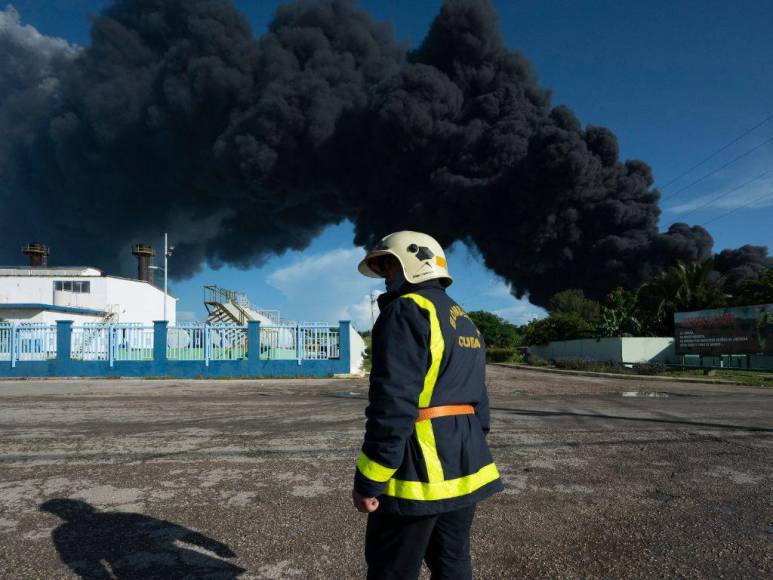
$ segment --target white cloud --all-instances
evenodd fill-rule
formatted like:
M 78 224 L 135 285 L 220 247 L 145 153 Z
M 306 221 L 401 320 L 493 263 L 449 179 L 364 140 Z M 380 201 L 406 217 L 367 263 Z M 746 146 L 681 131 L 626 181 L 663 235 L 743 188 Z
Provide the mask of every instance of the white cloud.
M 177 311 L 176 316 L 177 320 L 182 322 L 185 321 L 196 321 L 198 318 L 194 311 L 184 310 L 180 310 L 182 311 Z
M 511 323 L 519 325 L 525 324 L 536 318 L 541 319 L 547 317 L 547 312 L 543 309 L 530 303 L 526 300 L 520 300 L 517 304 L 492 311 Z
M 355 327 L 362 330 L 368 329 L 371 325 L 370 294 L 375 290 L 383 291 L 383 281 L 364 277 L 356 269 L 365 252 L 360 248 L 339 248 L 320 254 L 306 256 L 287 266 L 277 269 L 268 276 L 267 283 L 281 292 L 287 298 L 289 309 L 283 316 L 295 319 L 335 322 L 339 320 L 351 320 Z
M 716 188 L 712 193 L 700 196 L 692 199 L 680 200 L 678 204 L 667 207 L 666 211 L 677 214 L 682 214 L 696 210 L 710 211 L 715 210 L 725 210 L 746 207 L 750 209 L 773 206 L 773 178 L 770 174 L 773 170 L 769 170 L 759 174 L 757 178 L 748 179 L 748 173 L 754 174 L 754 170 L 729 178 L 736 182 L 741 181 L 740 185 L 730 184 L 726 186 Z M 663 195 L 668 202 L 668 191 Z
M 482 293 L 486 296 L 506 298 L 511 297 L 511 290 L 510 285 L 500 279 L 491 279 L 489 287 Z
M 363 277 L 356 269 L 365 252 L 362 248 L 338 248 L 322 253 L 304 256 L 286 266 L 274 270 L 267 278 L 267 283 L 278 290 L 287 298 L 288 306 L 282 316 L 286 318 L 313 321 L 335 322 L 339 320 L 351 320 L 356 328 L 363 330 L 371 328 L 371 292 L 384 292 L 383 280 Z M 495 301 L 503 307 L 496 310 L 489 306 L 485 308 L 516 324 L 524 324 L 535 318 L 545 317 L 547 312 L 525 300 L 516 300 L 510 293 L 510 288 L 507 283 L 489 273 L 487 285 L 475 294 L 489 298 L 482 305 Z M 378 317 L 378 309 L 376 305 L 374 314 Z

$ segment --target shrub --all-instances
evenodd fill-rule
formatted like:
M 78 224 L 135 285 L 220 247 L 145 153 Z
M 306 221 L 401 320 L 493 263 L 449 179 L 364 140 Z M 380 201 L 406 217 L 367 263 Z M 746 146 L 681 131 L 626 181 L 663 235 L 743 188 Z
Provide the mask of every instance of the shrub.
M 501 363 L 506 362 L 515 363 L 519 363 L 523 362 L 523 357 L 516 349 L 506 348 L 486 348 L 486 356 L 487 362 L 496 362 Z
M 631 366 L 636 374 L 645 375 L 658 375 L 663 374 L 668 370 L 665 364 L 661 362 L 643 362 L 639 363 L 635 363 Z
M 545 367 L 549 366 L 549 361 L 535 354 L 528 354 L 526 358 L 527 365 L 528 364 L 535 366 Z
M 572 314 L 556 314 L 544 319 L 531 321 L 525 328 L 525 337 L 528 345 L 541 345 L 553 341 L 569 340 L 585 338 L 593 338 L 596 330 L 592 324 L 576 315 Z
M 555 366 L 560 369 L 599 372 L 619 372 L 623 370 L 622 365 L 609 361 L 602 361 L 586 358 L 580 358 L 568 357 L 555 360 Z
M 550 300 L 547 309 L 551 316 L 560 315 L 573 315 L 578 317 L 591 324 L 598 322 L 600 315 L 600 303 L 585 297 L 582 289 L 568 289 L 556 293 Z
M 499 316 L 490 312 L 482 311 L 472 311 L 467 314 L 484 337 L 487 347 L 513 349 L 522 344 L 522 338 L 516 326 L 509 323 Z

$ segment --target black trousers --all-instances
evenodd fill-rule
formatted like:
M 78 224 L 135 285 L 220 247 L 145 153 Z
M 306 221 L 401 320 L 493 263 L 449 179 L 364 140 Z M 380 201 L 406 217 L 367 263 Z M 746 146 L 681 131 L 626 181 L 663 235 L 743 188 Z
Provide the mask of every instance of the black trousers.
M 432 516 L 406 517 L 374 512 L 368 515 L 365 552 L 368 569 L 367 580 L 408 579 L 418 578 L 422 560 L 426 562 L 433 580 L 467 580 L 472 578 L 470 551 L 470 530 L 475 510 L 475 504 L 461 509 Z

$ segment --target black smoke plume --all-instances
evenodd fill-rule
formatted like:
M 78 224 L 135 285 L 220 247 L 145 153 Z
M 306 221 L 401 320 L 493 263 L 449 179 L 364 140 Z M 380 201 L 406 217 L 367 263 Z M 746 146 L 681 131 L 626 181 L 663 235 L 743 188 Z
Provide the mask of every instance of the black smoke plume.
M 367 245 L 395 229 L 418 229 L 434 235 L 445 245 L 459 239 L 479 251 L 488 267 L 511 283 L 514 294 L 542 305 L 558 290 L 576 287 L 597 298 L 619 285 L 632 287 L 677 260 L 694 261 L 710 257 L 713 241 L 706 229 L 676 223 L 664 234 L 658 233 L 659 198 L 649 166 L 640 161 L 620 161 L 616 138 L 607 128 L 584 126 L 566 106 L 552 107 L 550 93 L 541 87 L 528 60 L 504 45 L 493 8 L 485 1 L 448 0 L 419 47 L 411 51 L 395 42 L 392 30 L 344 0 L 292 3 L 279 8 L 266 34 L 256 39 L 242 15 L 226 0 L 118 0 L 93 21 L 90 46 L 82 50 L 48 38 L 59 47 L 43 59 L 40 47 L 20 41 L 21 26 L 11 16 L 0 29 L 0 50 L 15 50 L 14 73 L 0 70 L 0 130 L 12 137 L 10 147 L 0 149 L 1 225 L 10 241 L 0 251 L 2 261 L 15 262 L 18 244 L 35 238 L 51 244 L 58 263 L 89 263 L 116 271 L 130 244 L 168 229 L 179 242 L 173 274 L 185 278 L 204 264 L 249 267 L 288 249 L 303 249 L 327 226 L 348 218 L 356 225 L 355 243 Z M 722 262 L 743 277 L 757 272 L 742 249 Z M 764 248 L 750 260 L 767 260 Z M 45 81 L 30 72 L 46 69 Z

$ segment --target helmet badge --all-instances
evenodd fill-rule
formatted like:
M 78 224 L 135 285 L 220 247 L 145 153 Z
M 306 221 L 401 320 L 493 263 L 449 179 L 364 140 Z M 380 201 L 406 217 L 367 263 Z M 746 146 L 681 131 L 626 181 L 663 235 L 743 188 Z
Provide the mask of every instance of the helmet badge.
M 420 247 L 415 244 L 412 244 L 407 248 L 409 252 L 416 254 L 416 258 L 420 261 L 430 260 L 436 255 L 428 247 L 422 246 Z

